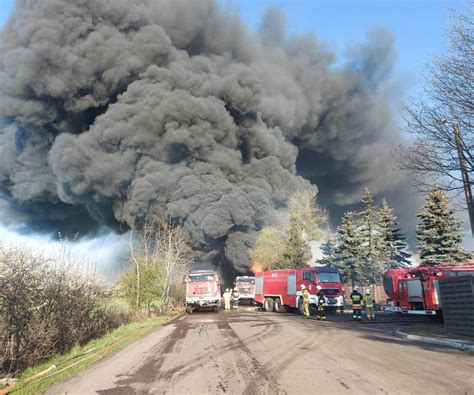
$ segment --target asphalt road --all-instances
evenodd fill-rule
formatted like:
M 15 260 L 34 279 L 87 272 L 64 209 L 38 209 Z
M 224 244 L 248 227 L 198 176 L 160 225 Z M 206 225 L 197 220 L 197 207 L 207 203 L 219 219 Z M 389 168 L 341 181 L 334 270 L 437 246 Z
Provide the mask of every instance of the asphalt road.
M 474 394 L 474 354 L 438 347 L 408 342 L 391 336 L 393 329 L 403 326 L 405 322 L 384 318 L 375 323 L 361 323 L 349 321 L 349 317 L 332 317 L 330 322 L 320 322 L 294 315 L 258 312 L 251 309 L 241 309 L 237 312 L 195 313 L 170 323 L 118 353 L 106 359 L 70 380 L 50 390 L 48 394 L 208 394 L 313 394 L 317 393 L 332 394 Z

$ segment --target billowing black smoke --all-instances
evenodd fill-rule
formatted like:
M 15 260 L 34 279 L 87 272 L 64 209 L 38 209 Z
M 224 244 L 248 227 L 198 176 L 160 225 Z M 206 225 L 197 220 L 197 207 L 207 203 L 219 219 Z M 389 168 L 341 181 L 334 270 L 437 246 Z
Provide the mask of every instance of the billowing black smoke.
M 191 236 L 195 248 L 236 269 L 245 271 L 249 266 L 245 248 L 253 243 L 256 231 L 270 222 L 292 192 L 315 182 L 328 203 L 345 206 L 359 200 L 361 187 L 367 186 L 375 193 L 386 191 L 401 181 L 394 177 L 390 151 L 400 138 L 393 128 L 389 101 L 391 70 L 394 59 L 392 38 L 385 30 L 372 30 L 366 43 L 350 49 L 346 65 L 336 65 L 332 52 L 310 35 L 287 38 L 283 17 L 276 9 L 268 10 L 257 37 L 250 33 L 235 16 L 225 13 L 214 0 L 18 0 L 15 10 L 0 38 L 0 117 L 4 120 L 0 130 L 0 186 L 3 196 L 26 215 L 21 218 L 39 228 L 88 233 L 104 224 L 121 230 L 145 220 L 169 217 L 182 223 Z

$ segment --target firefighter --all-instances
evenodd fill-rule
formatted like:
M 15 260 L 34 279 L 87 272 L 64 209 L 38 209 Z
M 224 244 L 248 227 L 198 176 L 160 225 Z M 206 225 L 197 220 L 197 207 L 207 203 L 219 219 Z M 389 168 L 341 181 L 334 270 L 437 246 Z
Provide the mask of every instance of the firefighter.
M 233 290 L 232 294 L 233 308 L 236 309 L 238 308 L 239 294 L 237 287 L 236 286 Z
M 225 310 L 230 310 L 231 294 L 229 289 L 227 287 L 223 295 L 225 306 Z
M 317 319 L 320 320 L 325 321 L 326 319 L 324 306 L 325 302 L 325 298 L 324 295 L 321 290 L 322 290 L 322 287 L 319 285 L 317 285 L 317 296 L 318 310 L 318 314 Z
M 355 286 L 350 296 L 350 298 L 352 301 L 353 316 L 353 320 L 361 320 L 361 313 L 363 297 L 358 290 L 359 288 Z
M 303 298 L 303 302 L 304 314 L 305 318 L 309 318 L 310 316 L 310 311 L 309 307 L 310 303 L 310 295 L 304 284 L 301 284 L 300 287 L 302 291 Z
M 363 303 L 366 308 L 367 316 L 367 320 L 375 320 L 375 316 L 374 309 L 375 300 L 371 293 L 370 289 L 366 289 L 365 295 L 363 299 Z

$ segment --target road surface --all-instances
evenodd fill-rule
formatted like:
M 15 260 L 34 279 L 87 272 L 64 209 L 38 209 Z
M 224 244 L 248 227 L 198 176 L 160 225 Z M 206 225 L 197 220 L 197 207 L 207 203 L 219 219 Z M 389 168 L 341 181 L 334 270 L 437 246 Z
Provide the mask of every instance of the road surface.
M 321 322 L 312 319 L 308 320 L 296 315 L 269 313 L 241 309 L 237 312 L 199 313 L 181 317 L 68 381 L 50 390 L 49 394 L 222 394 L 313 394 L 317 393 L 346 394 L 474 394 L 474 355 L 466 352 L 408 342 L 392 336 L 392 329 L 402 326 L 400 322 L 388 323 L 354 323 L 347 318 Z

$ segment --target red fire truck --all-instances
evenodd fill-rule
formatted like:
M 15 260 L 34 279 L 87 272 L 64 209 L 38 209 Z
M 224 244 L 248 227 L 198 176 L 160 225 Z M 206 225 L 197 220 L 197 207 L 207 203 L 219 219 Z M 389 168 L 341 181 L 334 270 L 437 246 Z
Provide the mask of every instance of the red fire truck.
M 255 278 L 255 302 L 266 311 L 285 312 L 290 308 L 298 308 L 301 313 L 303 309 L 302 298 L 302 293 L 300 287 L 303 283 L 310 293 L 310 303 L 312 308 L 317 308 L 317 285 L 322 286 L 322 291 L 325 296 L 326 304 L 328 308 L 335 309 L 343 304 L 343 300 L 342 296 L 343 292 L 341 277 L 337 269 L 328 267 L 302 267 L 304 268 L 275 270 L 256 273 Z
M 254 302 L 255 294 L 255 278 L 248 276 L 237 276 L 235 280 L 235 287 L 237 288 L 239 296 L 239 302 L 246 302 L 250 304 Z
M 195 310 L 212 309 L 217 313 L 221 304 L 221 283 L 217 272 L 212 270 L 190 270 L 186 275 L 185 279 L 186 285 L 186 300 L 187 312 L 191 313 Z
M 413 268 L 397 269 L 391 269 L 386 271 L 384 275 L 384 289 L 388 296 L 388 306 L 385 310 L 399 313 L 435 316 L 440 314 L 442 310 L 442 306 L 439 291 L 439 280 L 462 276 L 470 275 L 474 276 L 474 264 L 445 264 L 431 266 L 425 265 Z

